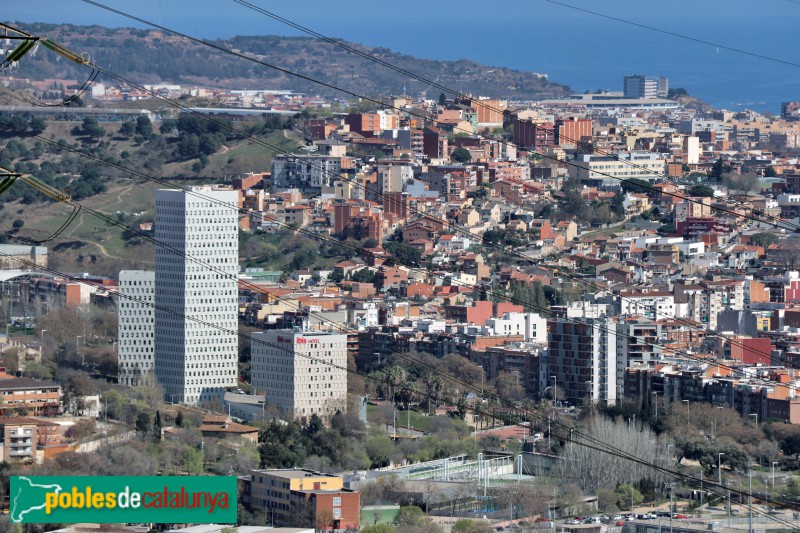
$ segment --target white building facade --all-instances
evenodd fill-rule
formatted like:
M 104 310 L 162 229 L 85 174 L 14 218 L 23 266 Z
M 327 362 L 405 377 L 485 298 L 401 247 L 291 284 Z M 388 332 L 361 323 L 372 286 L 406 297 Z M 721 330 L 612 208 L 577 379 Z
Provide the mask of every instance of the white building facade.
M 502 318 L 491 318 L 486 320 L 486 327 L 487 331 L 494 335 L 501 336 L 523 336 L 525 342 L 530 342 L 540 344 L 547 344 L 547 319 L 535 313 L 505 312 Z
M 275 405 L 288 418 L 305 418 L 313 414 L 325 417 L 333 414 L 338 410 L 347 411 L 347 334 L 311 331 L 272 330 L 252 334 L 251 367 L 252 385 L 259 390 L 264 390 L 266 404 Z
M 197 405 L 222 399 L 224 388 L 237 385 L 238 355 L 238 293 L 237 284 L 238 262 L 238 195 L 236 191 L 216 190 L 209 187 L 195 187 L 190 192 L 179 190 L 156 190 L 155 237 L 167 246 L 156 246 L 155 297 L 156 302 L 154 348 L 155 374 L 169 401 Z
M 118 328 L 118 376 L 120 385 L 135 386 L 150 383 L 153 375 L 154 355 L 155 271 L 122 270 L 119 275 Z

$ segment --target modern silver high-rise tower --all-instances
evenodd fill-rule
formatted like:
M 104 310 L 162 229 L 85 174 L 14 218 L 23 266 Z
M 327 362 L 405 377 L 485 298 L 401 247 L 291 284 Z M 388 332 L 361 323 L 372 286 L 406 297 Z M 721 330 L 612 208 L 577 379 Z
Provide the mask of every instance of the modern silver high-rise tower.
M 118 335 L 118 365 L 119 384 L 135 386 L 151 382 L 153 373 L 154 331 L 154 312 L 155 272 L 149 271 L 122 270 L 119 274 Z
M 238 294 L 236 277 L 238 270 L 238 193 L 234 191 L 216 190 L 209 187 L 194 187 L 191 192 L 176 190 L 156 190 L 155 238 L 167 246 L 156 246 L 155 263 L 155 373 L 168 401 L 195 405 L 222 400 L 225 387 L 235 386 L 237 382 L 238 354 L 237 331 Z

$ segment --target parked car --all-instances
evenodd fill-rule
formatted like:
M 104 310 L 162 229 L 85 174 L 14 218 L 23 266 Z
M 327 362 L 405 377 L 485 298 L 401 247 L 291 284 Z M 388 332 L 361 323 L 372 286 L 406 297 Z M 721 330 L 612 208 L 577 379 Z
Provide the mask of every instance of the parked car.
M 678 513 L 673 514 L 673 518 L 678 519 L 687 519 L 690 518 L 686 515 Z
M 626 522 L 625 520 L 619 520 L 615 522 L 614 525 L 619 527 L 624 526 L 625 526 Z

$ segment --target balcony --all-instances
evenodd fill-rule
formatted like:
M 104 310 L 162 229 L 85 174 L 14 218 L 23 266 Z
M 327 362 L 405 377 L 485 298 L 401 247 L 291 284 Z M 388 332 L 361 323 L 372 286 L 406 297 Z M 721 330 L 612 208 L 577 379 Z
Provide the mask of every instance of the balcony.
M 30 457 L 31 455 L 31 450 L 32 449 L 29 448 L 22 450 L 14 450 L 10 451 L 9 455 L 12 457 Z

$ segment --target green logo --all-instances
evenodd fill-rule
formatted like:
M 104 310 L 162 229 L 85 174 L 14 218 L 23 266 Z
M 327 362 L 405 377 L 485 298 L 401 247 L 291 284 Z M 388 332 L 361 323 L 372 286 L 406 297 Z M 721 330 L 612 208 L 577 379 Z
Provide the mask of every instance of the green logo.
M 104 476 L 13 476 L 10 481 L 10 520 L 16 523 L 197 523 L 233 524 L 237 519 L 237 481 L 235 477 L 220 477 Z

